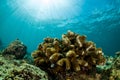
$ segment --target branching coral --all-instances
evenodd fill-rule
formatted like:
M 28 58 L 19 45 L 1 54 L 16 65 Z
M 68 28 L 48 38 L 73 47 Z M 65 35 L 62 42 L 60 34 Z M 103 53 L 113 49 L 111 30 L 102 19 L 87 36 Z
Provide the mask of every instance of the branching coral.
M 103 53 L 101 48 L 96 48 L 95 44 L 91 41 L 87 41 L 85 36 L 84 35 L 82 36 L 71 31 L 68 31 L 68 33 L 62 35 L 62 40 L 50 38 L 45 38 L 43 43 L 42 43 L 39 45 L 37 50 L 32 53 L 32 57 L 34 58 L 35 65 L 36 65 L 46 71 L 54 75 L 58 75 L 59 74 L 66 78 L 67 80 L 67 73 L 81 72 L 86 73 L 96 68 L 96 65 L 103 64 L 104 64 L 105 60 Z
M 27 47 L 19 40 L 17 39 L 11 43 L 7 48 L 3 50 L 2 54 L 5 55 L 14 55 L 16 59 L 22 59 L 27 52 Z

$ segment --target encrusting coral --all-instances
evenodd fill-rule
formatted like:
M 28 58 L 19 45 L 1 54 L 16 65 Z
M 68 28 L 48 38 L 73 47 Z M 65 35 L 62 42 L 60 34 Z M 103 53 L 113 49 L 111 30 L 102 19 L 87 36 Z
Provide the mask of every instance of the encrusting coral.
M 25 55 L 27 52 L 27 47 L 18 39 L 17 39 L 14 41 L 10 44 L 9 44 L 7 48 L 3 50 L 2 54 L 5 55 L 12 55 L 17 59 L 22 59 Z
M 63 80 L 79 80 L 74 78 L 73 79 L 69 76 L 72 76 L 77 73 L 80 73 L 77 75 L 83 74 L 87 74 L 91 71 L 96 69 L 96 65 L 104 64 L 105 63 L 105 59 L 103 55 L 102 49 L 100 48 L 96 48 L 96 46 L 92 41 L 88 41 L 86 40 L 86 36 L 77 34 L 71 31 L 68 31 L 67 34 L 63 34 L 62 36 L 62 40 L 60 40 L 56 38 L 45 38 L 43 43 L 39 44 L 37 51 L 36 49 L 32 54 L 33 59 L 34 57 L 34 61 L 35 65 L 36 65 L 50 74 L 57 77 L 56 79 Z
M 0 80 L 48 80 L 48 77 L 46 73 L 39 68 L 33 65 L 31 65 L 27 63 L 23 60 L 9 59 L 5 57 L 2 55 L 0 55 Z

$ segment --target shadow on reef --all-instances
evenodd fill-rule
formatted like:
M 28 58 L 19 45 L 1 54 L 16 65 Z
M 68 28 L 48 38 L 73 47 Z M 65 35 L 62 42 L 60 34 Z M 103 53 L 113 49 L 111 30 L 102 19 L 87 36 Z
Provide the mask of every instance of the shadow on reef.
M 62 40 L 60 40 L 56 38 L 45 38 L 43 43 L 39 44 L 37 51 L 36 49 L 32 54 L 33 59 L 34 57 L 34 61 L 35 65 L 39 67 L 45 71 L 49 73 L 48 74 L 53 76 L 55 80 L 85 80 L 86 78 L 91 79 L 98 80 L 99 77 L 97 76 L 100 75 L 96 73 L 96 66 L 102 64 L 102 66 L 105 62 L 105 59 L 103 55 L 102 49 L 100 48 L 96 48 L 95 44 L 91 41 L 87 41 L 86 38 L 86 36 L 82 36 L 73 32 L 69 31 L 67 32 L 69 33 L 62 35 Z

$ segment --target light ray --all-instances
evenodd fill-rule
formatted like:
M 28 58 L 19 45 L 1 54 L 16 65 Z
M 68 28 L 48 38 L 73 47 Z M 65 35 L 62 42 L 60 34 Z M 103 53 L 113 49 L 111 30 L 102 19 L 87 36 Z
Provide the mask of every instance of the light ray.
M 53 19 L 64 19 L 69 18 L 73 16 L 79 15 L 80 13 L 78 12 L 82 9 L 80 8 L 81 6 L 83 1 L 82 0 L 78 0 L 78 2 L 75 1 L 74 3 L 74 0 L 24 0 L 23 3 L 18 5 L 19 6 L 21 10 L 23 9 L 24 11 L 20 11 L 23 13 L 28 16 L 28 15 L 32 17 L 37 20 L 44 20 L 48 19 L 46 20 Z M 79 2 L 80 5 L 78 6 L 76 6 L 76 2 L 77 3 Z

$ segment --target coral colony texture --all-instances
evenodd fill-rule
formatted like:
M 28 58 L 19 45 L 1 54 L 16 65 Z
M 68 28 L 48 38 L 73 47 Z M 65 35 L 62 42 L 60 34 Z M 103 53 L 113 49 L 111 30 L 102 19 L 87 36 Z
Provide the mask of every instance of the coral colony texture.
M 2 54 L 5 55 L 14 55 L 16 59 L 22 59 L 25 55 L 27 52 L 27 47 L 18 39 L 17 39 L 11 43 L 6 49 L 4 49 Z
M 48 80 L 48 78 L 45 72 L 41 70 L 41 69 L 29 64 L 28 64 L 23 60 L 19 60 L 9 59 L 5 57 L 4 58 L 1 54 L 0 57 L 0 80 Z
M 96 46 L 92 41 L 88 41 L 86 40 L 86 36 L 77 34 L 71 31 L 68 31 L 67 34 L 63 34 L 61 40 L 56 38 L 45 38 L 43 43 L 39 44 L 37 51 L 36 49 L 32 54 L 33 59 L 34 57 L 34 62 L 36 66 L 40 67 L 41 69 L 45 71 L 50 75 L 56 80 L 92 80 L 100 80 L 100 74 L 97 74 L 96 71 L 96 66 L 99 65 L 103 65 L 105 63 L 105 59 L 103 55 L 102 49 L 100 48 L 96 48 Z
M 91 41 L 87 41 L 86 38 L 87 37 L 83 35 L 83 36 L 70 31 L 68 31 L 67 34 L 63 34 L 61 40 L 56 38 L 45 38 L 43 42 L 44 43 L 39 44 L 38 49 L 36 50 L 32 53 L 33 61 L 32 58 L 28 58 L 24 57 L 27 56 L 27 49 L 25 45 L 19 40 L 18 39 L 12 42 L 8 47 L 1 51 L 0 52 L 0 80 L 120 80 L 120 51 L 116 52 L 116 53 L 115 57 L 105 56 L 104 56 L 101 48 L 96 48 L 95 44 Z M 33 65 L 33 62 L 34 62 L 35 65 Z
M 5 50 L 1 51 L 0 52 L 0 80 L 48 80 L 47 74 L 39 68 L 33 65 L 28 64 L 26 59 L 23 58 L 26 53 L 27 49 L 26 51 L 26 46 L 21 42 L 18 40 L 16 40 L 12 42 Z
M 118 52 L 116 52 L 116 56 L 114 58 L 112 57 L 107 57 L 107 61 L 105 66 L 104 67 L 102 66 L 101 68 L 102 80 L 120 80 L 120 51 Z M 103 69 L 102 70 L 102 68 L 103 68 Z

